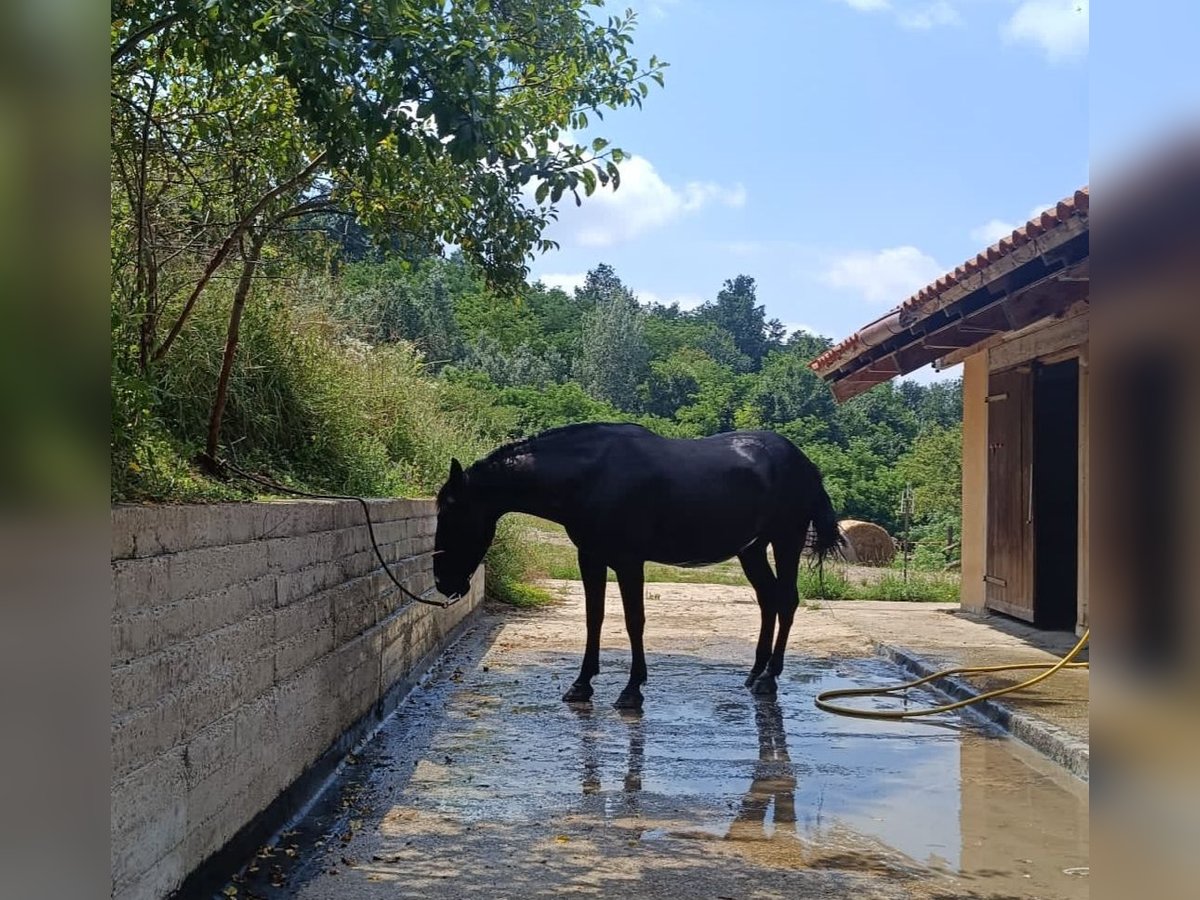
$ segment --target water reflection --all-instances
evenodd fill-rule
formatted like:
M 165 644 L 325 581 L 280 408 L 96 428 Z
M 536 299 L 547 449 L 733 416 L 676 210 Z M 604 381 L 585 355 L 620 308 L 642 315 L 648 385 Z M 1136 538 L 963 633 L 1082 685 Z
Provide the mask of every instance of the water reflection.
M 580 751 L 581 787 L 583 795 L 595 795 L 602 791 L 601 771 L 602 765 L 600 741 L 603 735 L 603 724 L 592 703 L 575 703 L 568 706 L 577 720 Z M 617 713 L 627 732 L 626 767 L 623 784 L 624 791 L 631 795 L 641 791 L 645 756 L 645 734 L 642 711 L 638 710 L 622 710 Z
M 756 698 L 754 716 L 758 739 L 758 758 L 750 787 L 741 800 L 738 812 L 730 826 L 727 838 L 740 840 L 766 839 L 781 830 L 796 834 L 796 778 L 788 752 L 782 709 L 775 697 Z
M 624 783 L 625 791 L 631 795 L 641 791 L 645 751 L 645 735 L 643 723 L 643 713 L 639 710 L 622 710 L 619 717 L 625 722 L 628 730 L 628 763 Z
M 598 750 L 598 725 L 595 718 L 595 711 L 592 703 L 574 703 L 566 705 L 576 717 L 579 731 L 581 782 L 581 790 L 584 795 L 593 795 L 600 792 L 602 785 L 600 775 L 600 762 Z
M 557 815 L 593 827 L 632 828 L 642 841 L 712 841 L 722 851 L 771 869 L 826 869 L 935 880 L 949 886 L 943 896 L 972 897 L 993 895 L 1083 898 L 1087 892 L 1088 824 L 1087 787 L 1048 762 L 969 719 L 952 715 L 934 722 L 866 722 L 827 715 L 813 708 L 812 696 L 820 690 L 894 682 L 897 672 L 886 660 L 868 659 L 809 664 L 778 698 L 758 698 L 730 686 L 730 668 L 700 666 L 691 658 L 658 662 L 662 679 L 680 689 L 645 713 L 621 713 L 604 704 L 563 705 L 551 688 L 522 706 L 481 703 L 479 693 L 457 695 L 454 704 L 471 713 L 447 720 L 428 755 L 434 763 L 451 756 L 454 765 L 430 765 L 414 779 L 414 801 L 472 822 L 548 821 Z

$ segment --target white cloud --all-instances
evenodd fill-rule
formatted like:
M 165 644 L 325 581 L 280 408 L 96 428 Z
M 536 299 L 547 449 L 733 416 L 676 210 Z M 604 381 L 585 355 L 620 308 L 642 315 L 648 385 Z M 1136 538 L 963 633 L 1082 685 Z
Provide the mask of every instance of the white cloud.
M 549 273 L 536 276 L 536 280 L 542 282 L 547 288 L 558 288 L 571 295 L 574 290 L 584 284 L 586 277 L 586 273 Z
M 1088 51 L 1090 6 L 1089 0 L 1024 0 L 1001 30 L 1003 35 L 1009 41 L 1030 43 L 1040 46 L 1049 61 L 1055 63 L 1084 57 Z
M 990 246 L 1007 236 L 1017 227 L 1014 223 L 994 218 L 983 224 L 974 228 L 970 232 L 970 237 L 976 242 Z
M 859 12 L 868 13 L 890 13 L 901 27 L 911 30 L 929 30 L 935 27 L 961 24 L 962 19 L 953 1 L 949 0 L 901 0 L 897 3 L 890 0 L 839 0 L 844 4 Z
M 620 165 L 620 189 L 600 188 L 578 208 L 569 197 L 560 204 L 558 221 L 551 229 L 554 239 L 587 247 L 606 247 L 633 239 L 710 206 L 737 208 L 746 205 L 746 189 L 740 184 L 728 186 L 708 181 L 692 181 L 679 186 L 668 184 L 646 158 L 634 155 L 626 158 Z
M 1049 209 L 1053 204 L 1046 204 L 1033 207 L 1022 222 L 1015 222 L 994 218 L 970 231 L 970 236 L 974 241 L 989 246 L 1010 235 L 1013 231 L 1022 226 L 1029 220 Z
M 924 5 L 897 11 L 898 20 L 903 27 L 915 30 L 927 30 L 940 26 L 955 25 L 961 23 L 961 18 L 956 8 L 946 0 L 940 0 Z
M 868 302 L 898 304 L 914 292 L 946 272 L 946 268 L 914 246 L 901 246 L 874 252 L 855 252 L 836 258 L 820 279 L 832 287 L 859 292 Z

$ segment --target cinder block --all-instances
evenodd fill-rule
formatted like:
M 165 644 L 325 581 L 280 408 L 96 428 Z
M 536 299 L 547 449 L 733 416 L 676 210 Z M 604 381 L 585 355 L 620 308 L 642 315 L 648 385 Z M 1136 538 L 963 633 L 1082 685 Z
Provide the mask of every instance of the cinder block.
M 323 591 L 305 597 L 287 606 L 282 606 L 274 611 L 275 623 L 274 635 L 278 643 L 286 642 L 332 623 L 332 596 L 339 588 L 329 591 Z
M 236 833 L 239 827 L 237 823 L 243 818 L 242 811 L 246 808 L 245 793 L 227 797 L 222 807 L 202 822 L 189 817 L 186 840 L 183 848 L 185 857 L 190 860 L 204 860 L 223 847 Z M 192 811 L 191 804 L 188 812 Z
M 381 691 L 386 691 L 395 682 L 409 674 L 414 661 L 420 656 L 414 653 L 416 616 L 409 610 L 392 618 L 382 627 L 381 656 Z
M 119 778 L 152 763 L 178 745 L 184 734 L 184 723 L 180 710 L 180 699 L 172 696 L 120 720 L 115 720 L 110 732 L 112 772 Z
M 158 860 L 152 868 L 131 882 L 118 886 L 114 884 L 112 891 L 112 900 L 157 900 L 171 896 L 182 881 L 189 869 L 184 853 L 184 848 L 182 844 Z
M 183 723 L 182 733 L 184 737 L 195 734 L 237 707 L 239 703 L 232 674 L 222 671 L 221 673 L 188 686 L 181 692 L 179 707 Z
M 270 693 L 240 707 L 234 712 L 235 730 L 235 749 L 239 756 L 244 756 L 247 752 L 286 743 L 285 733 L 288 726 L 286 715 L 281 719 L 279 712 L 279 703 L 280 691 L 276 689 Z
M 275 678 L 281 680 L 287 678 L 297 671 L 311 664 L 332 651 L 334 644 L 332 620 L 327 619 L 323 624 L 309 631 L 303 632 L 280 644 L 275 651 L 274 662 Z
M 328 531 L 260 542 L 266 551 L 268 564 L 271 571 L 277 573 L 294 572 L 318 564 L 327 562 L 335 557 L 335 536 L 340 532 Z
M 112 627 L 112 659 L 115 664 L 127 663 L 224 627 L 245 617 L 272 608 L 275 601 L 275 583 L 269 575 L 193 598 L 187 598 L 161 606 L 144 608 L 116 614 Z
M 171 594 L 167 557 L 159 557 L 151 559 L 139 559 L 117 560 L 112 563 L 112 588 L 115 611 L 135 609 L 142 607 L 161 605 L 175 599 Z
M 165 867 L 168 873 L 167 880 L 180 872 L 178 862 L 164 859 L 184 842 L 186 823 L 185 783 L 182 750 L 175 750 L 113 784 L 110 796 L 110 812 L 112 877 L 122 896 L 138 896 L 127 886 L 157 865 Z
M 333 617 L 335 628 L 334 637 L 336 645 L 341 645 L 353 639 L 375 624 L 378 616 L 378 603 L 375 595 L 364 590 L 359 585 L 370 587 L 368 582 L 358 582 L 333 592 Z
M 262 541 L 225 546 L 219 546 L 187 551 L 166 557 L 168 564 L 170 599 L 180 599 L 214 592 L 225 587 L 266 575 L 269 569 L 266 547 Z
M 236 704 L 244 704 L 259 697 L 272 688 L 276 679 L 276 644 L 244 659 L 240 664 L 234 667 L 232 674 L 232 683 L 233 699 Z
M 212 773 L 226 766 L 236 756 L 235 723 L 235 715 L 230 713 L 203 729 L 188 740 L 184 746 L 184 761 L 185 783 L 189 792 L 212 775 Z
M 117 717 L 156 705 L 170 692 L 170 664 L 165 654 L 160 653 L 152 657 L 140 659 L 130 664 L 114 667 L 111 672 L 111 693 L 112 713 Z

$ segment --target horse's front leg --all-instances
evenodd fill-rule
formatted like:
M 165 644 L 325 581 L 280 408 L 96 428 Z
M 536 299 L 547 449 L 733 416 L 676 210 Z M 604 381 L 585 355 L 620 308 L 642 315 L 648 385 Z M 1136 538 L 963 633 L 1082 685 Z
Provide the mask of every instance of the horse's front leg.
M 630 680 L 613 705 L 619 709 L 642 709 L 643 697 L 639 689 L 647 680 L 647 668 L 643 641 L 645 620 L 644 605 L 644 580 L 643 563 L 639 562 L 624 564 L 616 569 L 623 605 L 626 628 L 629 637 L 632 657 L 631 661 Z
M 600 638 L 604 615 L 604 606 L 607 575 L 607 566 L 603 561 L 581 549 L 577 554 L 585 594 L 586 626 L 586 648 L 579 676 L 563 696 L 565 702 L 580 702 L 589 700 L 593 694 L 591 681 L 599 671 Z

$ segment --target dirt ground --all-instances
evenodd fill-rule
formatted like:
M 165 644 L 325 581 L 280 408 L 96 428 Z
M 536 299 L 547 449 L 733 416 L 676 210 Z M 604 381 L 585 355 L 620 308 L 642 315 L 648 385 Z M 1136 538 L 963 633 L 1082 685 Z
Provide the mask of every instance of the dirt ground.
M 554 606 L 525 613 L 491 607 L 346 769 L 323 801 L 233 884 L 239 897 L 366 898 L 686 897 L 737 900 L 756 898 L 1083 898 L 1088 896 L 1088 804 L 1086 784 L 973 719 L 949 714 L 914 724 L 831 717 L 812 706 L 815 693 L 833 687 L 885 684 L 901 678 L 898 668 L 875 654 L 871 640 L 840 610 L 800 610 L 778 699 L 758 699 L 743 687 L 759 616 L 748 587 L 656 584 L 647 588 L 649 680 L 642 714 L 621 714 L 610 706 L 627 678 L 628 648 L 614 589 L 611 594 L 593 703 L 567 706 L 558 698 L 577 673 L 583 641 L 583 606 L 579 586 L 565 582 Z M 924 604 L 874 604 L 874 615 L 948 615 Z

